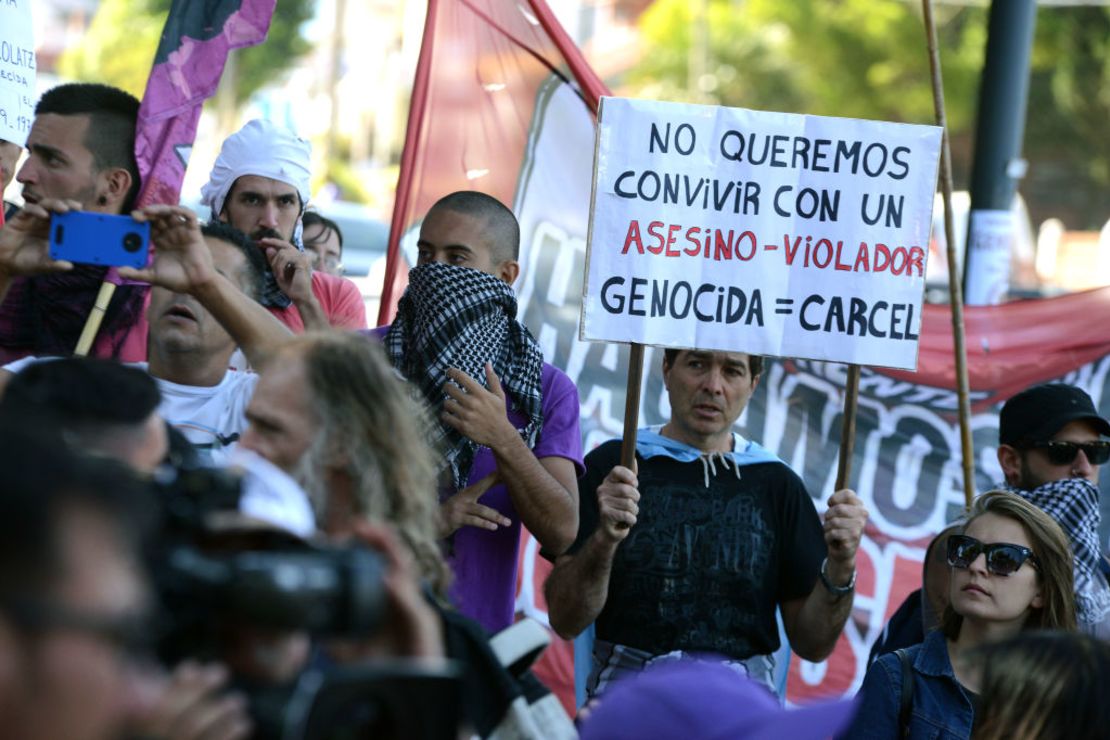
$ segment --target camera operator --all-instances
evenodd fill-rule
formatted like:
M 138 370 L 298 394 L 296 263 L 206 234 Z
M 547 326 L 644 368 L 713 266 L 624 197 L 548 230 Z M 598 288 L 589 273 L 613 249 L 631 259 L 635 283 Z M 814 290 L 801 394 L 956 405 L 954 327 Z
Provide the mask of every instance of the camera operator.
M 167 460 L 193 465 L 190 445 L 158 416 L 160 394 L 154 379 L 142 370 L 102 359 L 70 358 L 31 365 L 15 376 L 0 401 L 0 428 L 15 430 L 25 428 L 27 419 L 34 419 L 76 448 L 124 463 L 147 478 L 165 469 Z M 250 729 L 245 696 L 228 692 L 231 676 L 224 665 L 185 660 L 168 679 L 149 678 L 147 691 L 154 696 L 147 711 L 135 714 L 132 730 L 147 738 L 231 740 L 248 736 Z M 311 534 L 316 527 L 302 490 L 278 470 L 256 456 L 249 457 L 246 489 L 238 508 L 299 535 Z M 274 655 L 274 644 L 248 633 L 235 645 L 261 655 Z M 146 503 L 154 507 L 158 489 L 145 489 Z M 307 637 L 302 637 L 302 654 L 307 654 Z M 274 476 L 288 481 L 284 489 Z M 265 475 L 272 479 L 262 484 L 258 480 Z
M 116 461 L 86 458 L 69 451 L 57 436 L 37 429 L 28 417 L 21 425 L 0 425 L 0 466 L 4 471 L 3 495 L 0 499 L 0 727 L 4 736 L 27 740 L 96 740 L 117 737 L 126 723 L 151 705 L 150 681 L 141 673 L 138 648 L 152 635 L 144 629 L 149 607 L 147 584 L 137 553 L 146 522 L 147 497 L 130 472 Z
M 354 334 L 320 333 L 294 338 L 264 363 L 255 363 L 262 374 L 246 413 L 249 424 L 239 446 L 255 452 L 295 478 L 307 491 L 327 540 L 341 544 L 357 539 L 384 553 L 387 566 L 382 585 L 386 600 L 385 623 L 362 639 L 329 646 L 330 658 L 340 662 L 396 657 L 434 663 L 446 656 L 463 664 L 463 726 L 487 737 L 525 692 L 520 683 L 499 664 L 481 627 L 445 606 L 449 574 L 437 542 L 436 458 L 425 441 L 426 416 L 407 384 L 393 371 L 379 347 Z M 220 321 L 241 346 L 240 331 L 252 331 L 241 309 L 207 288 L 219 278 L 199 231 L 184 208 L 164 207 L 144 211 L 160 249 L 149 269 L 120 272 L 127 277 L 145 280 L 190 295 Z
M 250 424 L 241 443 L 293 474 L 302 483 L 317 509 L 322 530 L 332 542 L 346 542 L 353 536 L 384 552 L 394 565 L 394 575 L 386 577 L 387 621 L 372 637 L 354 644 L 328 646 L 332 657 L 341 662 L 400 655 L 431 660 L 443 655 L 463 666 L 462 725 L 467 731 L 487 738 L 506 722 L 520 720 L 519 737 L 562 737 L 541 724 L 529 734 L 523 729 L 538 697 L 551 696 L 530 674 L 514 675 L 505 669 L 491 650 L 484 628 L 444 604 L 448 574 L 436 540 L 435 460 L 421 432 L 426 417 L 406 383 L 395 374 L 378 346 L 354 334 L 327 333 L 296 337 L 263 371 L 246 415 Z M 418 578 L 433 588 L 435 600 L 424 599 L 416 586 Z M 553 724 L 567 719 L 543 714 Z

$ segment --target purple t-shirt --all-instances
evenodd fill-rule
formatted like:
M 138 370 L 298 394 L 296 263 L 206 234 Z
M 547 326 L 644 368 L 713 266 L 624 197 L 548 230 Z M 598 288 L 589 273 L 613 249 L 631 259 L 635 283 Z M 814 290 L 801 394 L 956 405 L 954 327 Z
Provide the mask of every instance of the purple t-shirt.
M 460 612 L 482 624 L 492 634 L 513 624 L 517 567 L 521 522 L 505 484 L 497 484 L 481 497 L 479 503 L 496 509 L 512 521 L 512 525 L 493 531 L 464 526 L 454 533 L 453 553 L 448 559 L 455 578 L 450 595 Z M 573 461 L 578 477 L 584 472 L 582 446 L 579 428 L 579 400 L 577 388 L 565 373 L 545 361 L 541 375 L 543 426 L 539 437 L 532 451 L 539 460 L 548 457 L 562 457 Z M 468 482 L 473 484 L 493 471 L 497 463 L 490 448 L 481 447 L 476 454 Z M 510 411 L 508 417 L 515 427 L 522 428 L 527 420 L 521 413 Z M 376 328 L 362 333 L 381 339 L 390 327 Z

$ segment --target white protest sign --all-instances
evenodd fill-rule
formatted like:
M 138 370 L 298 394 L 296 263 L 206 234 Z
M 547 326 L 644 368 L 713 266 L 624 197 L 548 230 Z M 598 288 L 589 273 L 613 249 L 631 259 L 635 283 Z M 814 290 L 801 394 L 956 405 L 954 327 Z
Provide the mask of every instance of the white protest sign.
M 35 99 L 36 63 L 33 39 L 31 11 L 31 0 L 0 0 L 0 138 L 24 146 L 31 127 Z
M 908 369 L 915 369 L 941 133 L 937 127 L 604 97 L 600 111 L 581 331 L 581 339 L 736 351 Z

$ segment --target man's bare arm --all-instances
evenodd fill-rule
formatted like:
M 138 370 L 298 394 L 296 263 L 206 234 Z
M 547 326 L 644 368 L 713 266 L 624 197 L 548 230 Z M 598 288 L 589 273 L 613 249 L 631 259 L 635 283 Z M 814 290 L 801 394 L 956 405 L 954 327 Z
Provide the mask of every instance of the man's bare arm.
M 563 553 L 573 542 L 578 530 L 578 492 L 576 470 L 573 462 L 563 457 L 548 457 L 537 459 L 517 434 L 515 440 L 503 447 L 493 448 L 500 477 L 505 484 L 523 524 L 536 538 L 545 551 L 552 554 Z
M 639 495 L 636 476 L 631 470 L 617 465 L 597 489 L 599 513 L 598 527 L 574 554 L 560 556 L 546 581 L 545 589 L 550 625 L 564 639 L 573 639 L 598 617 L 606 603 L 613 560 L 617 550 L 637 520 Z
M 781 603 L 783 623 L 793 651 L 804 659 L 814 662 L 824 660 L 833 650 L 851 611 L 854 592 L 832 593 L 819 578 L 809 596 Z M 828 557 L 826 561 L 826 576 L 833 586 L 845 586 L 851 582 L 855 573 L 855 557 L 867 517 L 867 512 L 859 498 L 850 490 L 844 489 L 835 493 L 830 500 L 824 523 L 825 539 L 828 546 Z
M 854 592 L 842 595 L 833 595 L 819 580 L 808 597 L 782 603 L 780 607 L 792 651 L 804 659 L 813 662 L 820 662 L 831 654 L 851 611 Z
M 506 416 L 506 401 L 504 391 L 488 363 L 486 370 L 489 391 L 460 370 L 450 369 L 446 375 L 458 384 L 447 383 L 444 389 L 450 397 L 444 404 L 443 421 L 474 441 L 490 448 L 497 462 L 498 477 L 506 486 L 523 523 L 547 552 L 554 554 L 562 553 L 573 543 L 578 527 L 578 490 L 574 462 L 562 457 L 536 458 Z
M 260 371 L 273 355 L 293 338 L 292 332 L 260 304 L 245 294 L 227 278 L 217 273 L 211 281 L 199 284 L 190 291 L 224 328 L 240 348 L 255 371 Z

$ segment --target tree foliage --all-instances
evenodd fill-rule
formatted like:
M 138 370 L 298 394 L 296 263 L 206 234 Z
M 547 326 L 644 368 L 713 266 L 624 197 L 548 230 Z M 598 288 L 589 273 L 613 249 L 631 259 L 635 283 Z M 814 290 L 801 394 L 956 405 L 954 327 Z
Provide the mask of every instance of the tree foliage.
M 1038 17 L 1039 31 L 1034 60 L 1035 80 L 1031 87 L 1038 97 L 1031 101 L 1031 131 L 1046 135 L 1070 134 L 1067 138 L 1079 138 L 1088 146 L 1104 155 L 1110 154 L 1110 141 L 1106 136 L 1106 126 L 1110 104 L 1110 10 L 1103 8 L 1073 8 L 1067 13 L 1041 11 Z M 1106 155 L 1086 163 L 1089 175 L 1110 186 L 1110 175 Z M 1046 110 L 1043 106 L 1044 102 L 1051 106 Z
M 772 110 L 921 123 L 935 121 L 921 4 L 905 0 L 657 0 L 641 18 L 645 54 L 628 81 L 638 95 L 659 99 L 684 100 Z M 1032 62 L 1024 154 L 1031 169 L 1020 186 L 1036 219 L 1061 214 L 1071 228 L 1097 228 L 1110 214 L 1110 138 L 1105 135 L 1106 120 L 1110 120 L 1110 9 L 1099 7 L 1046 7 L 1039 8 Z M 935 9 L 957 186 L 968 177 L 987 34 L 987 8 L 936 4 Z M 705 75 L 692 88 L 689 72 L 700 8 L 706 11 Z
M 701 99 L 714 103 L 751 108 L 913 122 L 935 121 L 922 19 L 917 6 L 886 0 L 789 0 L 705 0 L 656 0 L 640 21 L 647 53 L 630 82 L 644 86 L 642 92 L 669 99 Z M 985 34 L 983 9 L 942 7 L 938 9 L 949 120 L 954 127 L 966 126 L 973 114 L 976 85 Z M 708 35 L 707 72 L 697 92 L 688 90 L 687 72 L 698 7 L 706 6 Z
M 143 94 L 166 15 L 151 12 L 131 0 L 103 0 L 79 45 L 69 47 L 57 62 L 57 69 L 62 76 L 73 80 L 106 83 L 123 89 L 140 98 Z
M 69 49 L 59 61 L 58 68 L 64 76 L 79 80 L 96 81 L 114 85 L 141 97 L 157 46 L 172 0 L 103 0 L 80 45 Z M 277 79 L 311 48 L 300 29 L 316 10 L 314 0 L 278 0 L 266 41 L 260 45 L 236 51 L 234 98 L 237 104 L 245 102 L 260 88 Z

